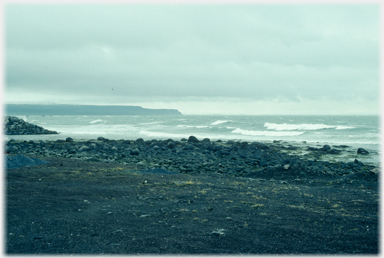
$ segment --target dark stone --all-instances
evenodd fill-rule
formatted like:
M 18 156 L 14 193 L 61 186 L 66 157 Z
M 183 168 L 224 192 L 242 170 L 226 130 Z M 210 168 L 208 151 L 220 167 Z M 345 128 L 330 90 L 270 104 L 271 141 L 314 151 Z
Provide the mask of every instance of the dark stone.
M 328 145 L 324 145 L 320 150 L 325 151 L 327 151 L 331 149 L 332 148 Z
M 342 152 L 339 150 L 335 149 L 331 148 L 333 149 L 329 149 L 327 152 L 327 154 L 339 154 Z
M 201 142 L 206 144 L 210 144 L 211 142 L 209 138 L 204 138 Z
M 175 147 L 175 143 L 173 142 L 168 142 L 167 147 L 171 149 L 173 149 Z
M 367 155 L 370 153 L 368 151 L 363 148 L 358 148 L 357 153 L 358 154 Z
M 355 163 L 361 166 L 365 165 L 360 161 L 356 159 L 355 158 L 354 163 Z
M 139 155 L 140 151 L 136 148 L 130 151 L 131 156 L 132 155 Z
M 135 141 L 137 145 L 138 144 L 143 144 L 144 142 L 145 141 L 141 138 L 139 138 Z
M 74 141 L 71 137 L 67 137 L 66 140 L 66 142 L 73 142 Z
M 191 136 L 188 138 L 188 142 L 190 142 L 195 143 L 200 141 L 194 136 Z

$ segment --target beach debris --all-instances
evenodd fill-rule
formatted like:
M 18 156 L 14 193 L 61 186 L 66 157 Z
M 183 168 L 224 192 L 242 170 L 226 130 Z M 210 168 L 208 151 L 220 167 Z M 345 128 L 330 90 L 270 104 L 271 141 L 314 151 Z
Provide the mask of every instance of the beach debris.
M 216 229 L 214 230 L 213 230 L 210 234 L 217 236 L 224 236 L 225 234 L 225 229 Z

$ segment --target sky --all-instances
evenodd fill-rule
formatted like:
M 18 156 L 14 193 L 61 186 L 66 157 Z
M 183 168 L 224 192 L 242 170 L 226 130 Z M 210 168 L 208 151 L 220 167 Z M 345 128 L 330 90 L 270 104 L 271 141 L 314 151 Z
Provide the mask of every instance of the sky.
M 177 109 L 184 114 L 273 115 L 378 115 L 380 110 L 379 49 L 380 27 L 379 18 L 380 6 L 376 4 L 349 3 L 337 4 L 286 3 L 276 4 L 247 3 L 237 4 L 222 3 L 200 4 L 153 3 L 109 4 L 46 4 L 8 3 L 3 7 L 4 21 L 4 91 L 6 104 L 53 104 L 133 105 L 148 108 L 164 108 Z

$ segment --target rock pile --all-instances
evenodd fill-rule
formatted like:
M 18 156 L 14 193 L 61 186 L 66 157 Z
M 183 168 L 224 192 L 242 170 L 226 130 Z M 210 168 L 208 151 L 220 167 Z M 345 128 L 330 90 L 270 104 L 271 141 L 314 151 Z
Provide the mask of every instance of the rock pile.
M 338 176 L 359 173 L 370 175 L 376 174 L 370 172 L 375 166 L 366 165 L 356 159 L 354 162 L 338 162 L 334 163 L 323 161 L 305 159 L 301 157 L 280 152 L 281 148 L 273 144 L 268 145 L 258 142 L 211 141 L 207 139 L 200 141 L 195 137 L 178 141 L 170 139 L 166 140 L 149 140 L 145 141 L 141 138 L 136 140 L 109 140 L 100 136 L 97 140 L 75 141 L 71 139 L 51 141 L 19 141 L 11 140 L 6 143 L 5 149 L 7 154 L 27 154 L 31 156 L 57 157 L 90 161 L 111 162 L 133 165 L 141 169 L 149 169 L 158 168 L 180 173 L 201 174 L 218 173 L 233 176 L 252 176 L 264 175 L 276 178 L 280 175 L 285 178 L 304 178 L 320 176 Z
M 4 133 L 7 135 L 24 135 L 45 134 L 59 134 L 55 131 L 51 131 L 39 126 L 26 122 L 22 119 L 12 116 L 6 116 L 4 120 Z

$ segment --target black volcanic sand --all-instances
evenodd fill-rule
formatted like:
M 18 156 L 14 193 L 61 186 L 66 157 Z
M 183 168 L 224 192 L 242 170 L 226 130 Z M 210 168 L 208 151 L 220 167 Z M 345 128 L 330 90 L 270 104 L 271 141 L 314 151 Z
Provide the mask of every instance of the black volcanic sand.
M 136 167 L 112 163 L 90 162 L 62 158 L 36 157 L 51 162 L 44 165 L 11 169 L 6 172 L 6 236 L 5 251 L 9 254 L 248 254 L 378 254 L 378 183 L 359 178 L 350 178 L 354 183 L 345 184 L 320 175 L 316 184 L 300 181 L 284 181 L 282 175 L 280 179 L 262 178 L 231 177 L 217 174 L 205 175 L 171 174 L 142 174 L 129 172 Z

